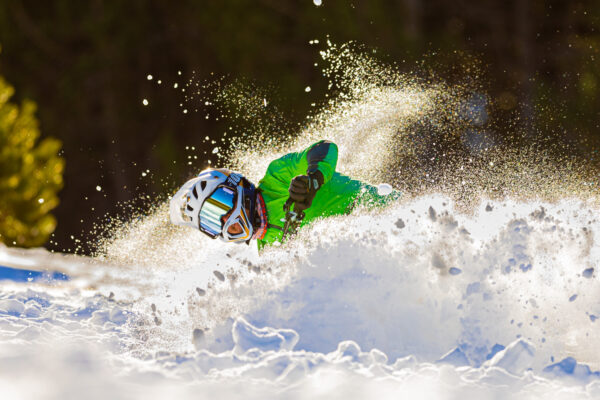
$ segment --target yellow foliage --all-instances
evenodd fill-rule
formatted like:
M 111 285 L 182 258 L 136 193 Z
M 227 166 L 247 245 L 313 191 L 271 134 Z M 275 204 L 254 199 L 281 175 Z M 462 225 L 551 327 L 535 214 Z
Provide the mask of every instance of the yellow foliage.
M 58 192 L 63 186 L 64 159 L 57 155 L 61 147 L 61 142 L 53 138 L 46 138 L 35 145 L 40 135 L 38 121 L 35 116 L 36 106 L 32 101 L 24 101 L 20 107 L 9 101 L 15 90 L 0 76 L 0 241 L 8 245 L 16 245 L 24 247 L 38 246 L 44 244 L 56 226 L 56 220 L 50 213 L 59 203 Z

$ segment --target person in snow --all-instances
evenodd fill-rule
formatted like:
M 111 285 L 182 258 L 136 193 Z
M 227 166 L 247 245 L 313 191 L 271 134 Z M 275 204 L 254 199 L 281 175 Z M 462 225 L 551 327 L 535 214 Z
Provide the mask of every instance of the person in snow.
M 176 225 L 194 227 L 214 239 L 218 237 L 227 242 L 249 242 L 256 239 L 259 250 L 266 245 L 284 241 L 287 226 L 285 221 L 291 217 L 301 227 L 318 218 L 336 215 L 348 214 L 359 204 L 385 204 L 399 196 L 399 192 L 394 191 L 388 196 L 379 195 L 376 187 L 351 178 L 335 171 L 338 157 L 337 145 L 329 141 L 321 140 L 301 152 L 290 153 L 271 162 L 264 176 L 257 187 L 240 174 L 226 169 L 207 169 L 183 185 L 170 201 L 170 221 Z M 290 213 L 292 202 L 295 206 Z

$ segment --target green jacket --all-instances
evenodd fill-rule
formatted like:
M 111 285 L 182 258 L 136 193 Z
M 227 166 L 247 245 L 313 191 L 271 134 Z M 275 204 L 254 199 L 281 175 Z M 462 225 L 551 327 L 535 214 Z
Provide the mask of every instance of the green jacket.
M 322 140 L 312 145 L 303 151 L 296 153 L 291 153 L 271 162 L 264 177 L 260 181 L 258 187 L 265 201 L 268 222 L 269 226 L 263 239 L 257 241 L 259 250 L 265 246 L 277 241 L 281 243 L 284 214 L 283 206 L 289 196 L 288 190 L 292 179 L 299 175 L 305 175 L 309 172 L 320 171 L 325 181 L 317 192 L 310 208 L 306 210 L 301 226 L 305 225 L 318 218 L 336 215 L 348 214 L 359 204 L 383 205 L 400 196 L 399 192 L 395 191 L 387 196 L 377 195 L 377 188 L 339 173 L 335 171 L 338 157 L 338 149 L 334 143 Z

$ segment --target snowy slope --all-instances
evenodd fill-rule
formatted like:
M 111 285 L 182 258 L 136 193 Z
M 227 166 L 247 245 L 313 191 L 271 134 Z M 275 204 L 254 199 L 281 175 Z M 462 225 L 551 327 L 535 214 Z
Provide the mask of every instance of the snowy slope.
M 303 231 L 295 241 L 258 256 L 254 247 L 224 245 L 192 232 L 169 228 L 160 213 L 136 225 L 108 247 L 106 256 L 95 259 L 0 247 L 1 280 L 0 285 L 0 390 L 2 399 L 123 398 L 381 398 L 466 399 L 531 398 L 560 399 L 600 398 L 600 295 L 597 209 L 576 199 L 556 204 L 483 202 L 473 215 L 459 214 L 444 197 L 425 197 L 378 212 L 359 212 L 352 216 L 321 221 Z M 148 247 L 154 234 L 162 234 L 161 240 Z

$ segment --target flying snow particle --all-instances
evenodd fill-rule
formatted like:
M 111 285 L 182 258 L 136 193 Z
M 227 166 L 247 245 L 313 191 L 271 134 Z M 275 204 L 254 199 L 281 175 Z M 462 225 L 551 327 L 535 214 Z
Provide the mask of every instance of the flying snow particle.
M 224 275 L 219 271 L 215 270 L 216 271 L 213 271 L 214 276 L 218 279 L 223 282 L 225 279 Z
M 203 330 L 199 328 L 195 328 L 193 332 L 193 336 L 192 341 L 195 347 L 199 350 L 201 349 L 202 344 L 204 337 L 204 332 Z
M 386 183 L 385 183 L 378 185 L 377 190 L 377 191 L 380 196 L 386 196 L 393 192 L 393 187 L 390 185 Z
M 143 99 L 142 104 L 145 106 L 147 106 L 149 103 L 147 99 Z
M 321 6 L 322 4 L 322 0 L 313 0 L 314 5 L 317 6 Z
M 215 147 L 212 151 L 213 154 L 217 154 L 219 151 L 219 147 Z
M 173 86 L 173 88 L 176 88 L 174 89 L 178 88 L 178 83 L 175 83 Z
M 39 198 L 41 199 L 38 199 L 38 203 L 43 204 L 45 200 L 43 198 Z
M 308 85 L 305 89 L 305 93 L 306 91 L 307 93 L 311 91 L 311 87 L 309 86 Z
M 103 190 L 102 189 L 101 186 L 97 185 L 99 186 L 96 186 L 96 190 L 99 191 Z
M 152 80 L 153 78 L 154 77 L 150 74 L 148 75 L 147 76 L 147 80 Z

